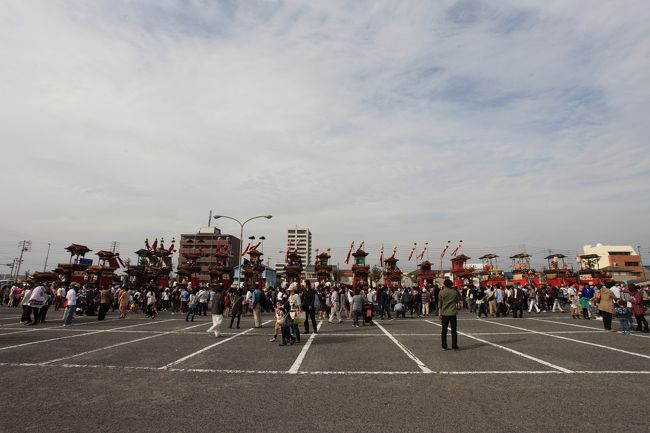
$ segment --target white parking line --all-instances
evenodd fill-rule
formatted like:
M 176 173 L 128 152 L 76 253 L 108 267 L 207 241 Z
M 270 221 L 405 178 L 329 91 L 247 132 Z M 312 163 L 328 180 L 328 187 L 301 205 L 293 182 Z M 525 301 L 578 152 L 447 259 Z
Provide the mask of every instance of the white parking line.
M 307 341 L 296 359 L 293 364 L 287 372 L 290 374 L 294 374 L 298 373 L 300 367 L 311 345 L 317 334 L 318 333 L 312 333 Z M 317 326 L 317 330 L 321 330 L 320 329 L 323 322 L 324 321 L 320 320 Z
M 392 335 L 382 326 L 380 324 L 373 320 L 373 323 L 392 341 L 411 359 L 416 363 L 423 373 L 431 373 L 432 371 L 407 348 L 403 345 Z
M 121 329 L 131 328 L 132 327 L 143 326 L 158 323 L 163 323 L 171 320 L 164 320 L 162 321 L 154 321 L 121 327 L 111 329 L 94 331 L 85 333 L 68 336 L 54 338 L 42 340 L 4 347 L 0 347 L 0 351 L 32 345 L 48 342 L 85 336 L 95 334 L 109 332 Z
M 542 322 L 558 324 L 565 326 L 569 326 L 597 330 L 601 332 L 609 332 L 603 329 L 591 326 L 582 325 L 571 323 L 558 322 L 556 321 L 544 319 L 529 319 L 532 320 Z M 629 335 L 637 337 L 646 338 L 650 338 L 650 336 L 646 335 L 641 335 L 637 333 L 633 333 L 629 334 Z M 551 332 L 554 333 L 558 333 L 556 332 Z
M 475 340 L 506 351 L 541 364 L 555 369 L 564 373 L 570 373 L 573 371 L 560 366 L 558 366 L 543 360 L 507 347 L 473 336 L 469 334 L 458 331 L 458 334 L 462 335 Z M 427 320 L 427 322 L 442 328 L 442 325 L 431 321 Z
M 384 375 L 406 376 L 415 375 L 483 375 L 543 375 L 554 374 L 558 375 L 569 374 L 560 371 L 548 370 L 531 370 L 497 371 L 488 370 L 484 371 L 432 371 L 428 372 L 418 371 L 298 371 L 298 375 L 313 375 L 318 376 L 339 375 L 343 376 Z M 122 370 L 161 371 L 159 367 L 105 365 L 97 364 L 66 364 L 44 365 L 33 363 L 0 363 L 0 367 L 26 367 L 31 368 L 35 367 L 50 368 L 79 369 Z M 230 369 L 219 369 L 167 368 L 165 372 L 189 373 L 194 374 L 199 373 L 208 374 L 265 375 L 292 374 L 285 370 L 252 370 Z M 609 370 L 605 371 L 571 371 L 570 374 L 595 375 L 650 375 L 650 370 L 635 371 L 629 370 Z
M 531 330 L 501 323 L 490 321 L 484 321 L 490 323 L 501 326 L 527 331 L 531 333 L 574 342 L 582 344 L 605 349 L 613 351 L 643 358 L 650 359 L 650 356 L 638 353 L 616 348 L 600 344 L 593 343 L 552 334 L 546 332 Z
M 160 337 L 171 334 L 180 333 L 177 331 L 169 331 L 140 338 L 107 346 L 83 352 L 72 355 L 38 363 L 38 365 L 46 365 L 65 360 L 86 355 L 93 353 L 126 345 L 155 338 Z M 182 329 L 181 331 L 194 328 L 203 325 L 201 324 L 197 325 L 193 325 Z
M 250 328 L 246 330 L 227 338 L 205 347 L 197 351 L 161 367 L 157 368 L 160 370 L 166 370 L 179 364 L 193 357 L 210 349 L 225 343 L 237 337 L 248 333 L 254 330 L 256 328 Z M 270 321 L 263 322 L 263 326 L 274 321 L 272 320 L 268 320 Z

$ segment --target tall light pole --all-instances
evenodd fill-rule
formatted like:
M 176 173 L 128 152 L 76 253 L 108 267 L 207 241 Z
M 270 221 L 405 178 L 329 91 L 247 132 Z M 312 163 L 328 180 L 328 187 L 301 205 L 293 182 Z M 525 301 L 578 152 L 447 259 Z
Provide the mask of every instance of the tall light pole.
M 31 240 L 24 240 L 20 242 L 19 241 L 20 252 L 20 256 L 18 260 L 16 274 L 15 276 L 16 282 L 18 281 L 21 264 L 23 261 L 23 253 L 29 251 L 31 251 L 31 247 L 32 243 Z
M 272 218 L 272 215 L 265 215 L 255 216 L 248 219 L 242 222 L 235 218 L 229 216 L 221 215 L 216 215 L 212 217 L 215 219 L 224 218 L 232 220 L 236 222 L 240 225 L 240 243 L 238 257 L 239 265 L 238 270 L 239 276 L 238 281 L 241 286 L 242 262 L 242 255 L 243 235 L 243 231 L 245 224 L 255 219 L 263 218 L 270 219 Z
M 47 265 L 49 257 L 50 251 L 51 243 L 48 243 L 48 247 L 44 265 L 43 272 L 46 272 Z

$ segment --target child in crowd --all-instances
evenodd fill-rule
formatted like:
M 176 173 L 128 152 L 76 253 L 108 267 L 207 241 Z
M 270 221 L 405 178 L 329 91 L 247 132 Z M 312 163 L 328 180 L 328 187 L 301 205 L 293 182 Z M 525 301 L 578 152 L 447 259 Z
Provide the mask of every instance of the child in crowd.
M 571 309 L 572 318 L 580 319 L 581 308 L 578 300 L 575 295 L 570 295 L 569 297 Z
M 579 303 L 582 310 L 583 318 L 589 320 L 589 299 L 581 294 L 580 296 Z
M 281 346 L 285 346 L 288 344 L 292 345 L 297 341 L 291 334 L 291 330 L 294 324 L 290 314 L 290 307 L 287 299 L 285 302 L 281 304 L 281 311 L 283 319 L 281 328 L 282 338 L 282 343 L 278 344 Z
M 284 311 L 282 307 L 282 300 L 279 299 L 276 301 L 275 316 L 276 321 L 274 327 L 274 334 L 273 338 L 268 341 L 272 342 L 276 342 L 278 334 L 282 332 L 282 328 L 284 325 L 285 318 L 284 315 Z
M 619 332 L 626 334 L 630 334 L 630 323 L 632 314 L 629 308 L 627 308 L 627 302 L 622 299 L 618 301 L 618 305 L 615 309 L 615 314 L 619 321 Z

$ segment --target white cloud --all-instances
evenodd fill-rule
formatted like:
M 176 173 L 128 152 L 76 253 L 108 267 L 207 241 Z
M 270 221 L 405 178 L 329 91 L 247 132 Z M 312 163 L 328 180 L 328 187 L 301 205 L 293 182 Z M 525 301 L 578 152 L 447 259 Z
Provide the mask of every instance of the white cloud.
M 593 241 L 650 244 L 641 215 L 648 212 L 648 128 L 649 14 L 644 1 L 604 2 L 585 8 L 581 2 L 358 2 L 22 2 L 15 0 L 0 5 L 0 89 L 5 102 L 0 108 L 6 206 L 0 236 L 8 243 L 0 246 L 2 258 L 14 255 L 14 239 L 35 238 L 35 249 L 55 240 L 58 255 L 67 242 L 84 242 L 97 250 L 118 239 L 127 253 L 138 248 L 145 237 L 177 235 L 204 226 L 208 210 L 237 217 L 272 212 L 273 220 L 253 223 L 250 230 L 266 235 L 274 249 L 282 248 L 284 228 L 295 224 L 312 226 L 316 246 L 345 250 L 351 239 L 363 239 L 375 249 L 382 243 L 398 243 L 405 257 L 413 240 L 440 245 L 449 238 L 463 238 L 468 249 L 500 248 L 511 253 L 525 243 L 547 248 L 572 249 Z M 224 231 L 237 231 L 223 221 Z

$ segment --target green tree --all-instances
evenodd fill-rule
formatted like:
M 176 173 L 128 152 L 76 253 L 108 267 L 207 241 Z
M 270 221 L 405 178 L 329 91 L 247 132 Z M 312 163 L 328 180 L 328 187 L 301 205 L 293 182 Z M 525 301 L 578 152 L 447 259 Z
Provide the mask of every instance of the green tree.
M 382 270 L 376 265 L 374 265 L 371 270 L 370 273 L 370 278 L 373 283 L 378 283 L 382 277 Z

